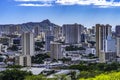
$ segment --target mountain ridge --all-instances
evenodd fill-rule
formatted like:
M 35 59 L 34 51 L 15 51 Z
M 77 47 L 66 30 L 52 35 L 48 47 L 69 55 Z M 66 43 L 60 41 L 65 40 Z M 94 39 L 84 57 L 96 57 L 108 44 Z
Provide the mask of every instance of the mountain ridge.
M 41 29 L 43 31 L 50 30 L 50 29 L 55 27 L 59 27 L 60 26 L 53 23 L 48 19 L 46 19 L 40 22 L 30 22 L 18 24 L 10 24 L 0 25 L 0 31 L 3 32 L 7 32 L 7 30 L 9 34 L 10 33 L 17 31 L 23 32 L 26 31 L 31 31 L 37 27 L 39 28 L 37 29 Z M 18 28 L 19 28 L 19 29 L 18 30 Z

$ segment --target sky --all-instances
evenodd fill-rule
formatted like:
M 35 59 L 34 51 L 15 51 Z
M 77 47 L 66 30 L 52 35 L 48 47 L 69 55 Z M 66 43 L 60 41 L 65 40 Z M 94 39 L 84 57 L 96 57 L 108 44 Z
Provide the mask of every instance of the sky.
M 120 0 L 0 0 L 0 24 L 16 24 L 30 22 L 40 22 L 43 20 L 48 19 L 53 23 L 60 25 L 67 24 L 71 24 L 76 23 L 84 25 L 86 27 L 91 27 L 98 23 L 103 24 L 109 24 L 115 27 L 115 25 L 120 25 Z

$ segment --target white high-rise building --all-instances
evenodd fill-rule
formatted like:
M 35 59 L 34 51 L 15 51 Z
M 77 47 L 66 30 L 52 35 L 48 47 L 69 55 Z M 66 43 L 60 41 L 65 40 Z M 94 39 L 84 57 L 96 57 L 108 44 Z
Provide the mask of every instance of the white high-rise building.
M 21 56 L 17 56 L 15 59 L 15 61 L 16 65 L 27 66 L 27 67 L 31 67 L 31 56 L 29 55 L 19 55 Z
M 17 59 L 15 60 L 17 65 L 25 66 L 30 67 L 31 65 L 31 56 L 35 55 L 34 54 L 34 40 L 33 33 L 27 32 L 25 33 L 23 33 L 22 36 L 22 43 L 21 41 L 22 45 L 22 55 L 21 55 L 15 58 Z
M 62 28 L 63 30 L 63 35 L 65 38 L 65 43 L 76 44 L 81 42 L 81 34 L 82 32 L 84 27 L 82 25 L 78 24 L 65 24 L 65 26 L 64 24 Z
M 63 57 L 62 48 L 61 47 L 61 43 L 55 42 L 51 42 L 50 51 L 50 57 L 53 59 L 62 59 Z
M 25 55 L 29 55 L 33 56 L 34 54 L 34 38 L 33 33 L 27 32 L 28 33 L 23 33 L 22 36 L 22 43 L 21 41 L 22 45 L 22 54 Z

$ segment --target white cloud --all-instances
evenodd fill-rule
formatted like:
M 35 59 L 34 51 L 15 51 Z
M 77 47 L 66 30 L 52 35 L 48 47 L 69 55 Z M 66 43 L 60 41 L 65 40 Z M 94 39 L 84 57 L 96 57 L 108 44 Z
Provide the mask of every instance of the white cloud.
M 55 0 L 16 0 L 14 1 L 23 2 L 50 2 Z
M 48 7 L 53 5 L 51 4 L 36 4 L 28 3 L 30 4 L 23 3 L 25 4 L 21 4 L 17 6 L 26 6 L 37 7 L 41 7 L 46 6 L 47 7 L 48 5 Z
M 96 6 L 102 8 L 115 7 L 120 7 L 120 2 L 113 2 L 116 0 L 109 0 L 111 1 L 103 0 L 16 0 L 14 1 L 28 2 L 32 2 L 30 3 L 35 2 L 43 2 L 45 4 L 50 3 L 54 5 L 54 4 L 61 5 L 91 5 Z M 36 5 L 35 3 L 34 5 Z M 33 4 L 32 3 L 32 5 L 33 5 Z M 37 3 L 37 5 L 38 5 L 38 4 Z M 40 4 L 39 3 L 39 5 L 40 5 Z M 47 6 L 47 5 L 46 4 L 46 6 Z
M 92 5 L 97 6 L 101 8 L 115 7 L 117 6 L 120 7 L 120 2 L 114 2 L 114 0 L 106 1 L 108 0 L 57 0 L 56 3 L 63 5 L 76 5 L 74 4 L 79 5 Z

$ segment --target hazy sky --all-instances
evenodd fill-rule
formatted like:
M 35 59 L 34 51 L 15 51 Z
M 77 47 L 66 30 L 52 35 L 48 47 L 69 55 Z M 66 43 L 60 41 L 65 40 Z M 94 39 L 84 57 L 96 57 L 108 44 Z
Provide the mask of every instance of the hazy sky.
M 78 23 L 82 24 L 87 27 L 90 27 L 95 25 L 96 23 L 107 24 L 107 23 L 112 25 L 113 27 L 116 25 L 120 24 L 120 0 L 0 0 L 0 24 L 11 24 L 15 23 L 15 24 L 19 23 L 32 22 L 39 22 L 45 19 L 49 19 L 50 21 L 59 25 L 70 23 Z

